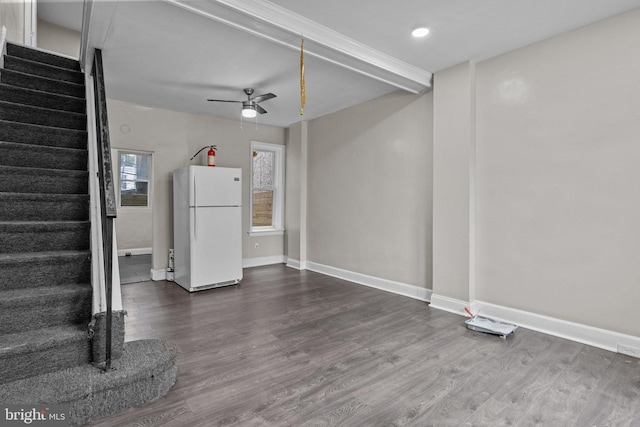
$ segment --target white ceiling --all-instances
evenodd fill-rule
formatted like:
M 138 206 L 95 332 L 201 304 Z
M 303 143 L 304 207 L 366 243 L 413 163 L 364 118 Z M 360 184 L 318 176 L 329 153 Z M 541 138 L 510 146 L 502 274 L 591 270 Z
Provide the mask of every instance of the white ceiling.
M 640 0 L 585 1 L 581 0 L 405 0 L 397 2 L 382 0 L 325 0 L 321 1 L 279 0 L 173 0 L 117 1 L 93 1 L 91 45 L 103 48 L 107 93 L 109 97 L 145 105 L 239 120 L 240 104 L 208 103 L 207 98 L 244 100 L 243 87 L 254 87 L 257 94 L 272 92 L 278 97 L 261 104 L 269 113 L 258 117 L 258 123 L 285 127 L 302 119 L 309 120 L 375 98 L 403 87 L 415 92 L 428 90 L 430 74 L 468 60 L 479 61 L 638 7 Z M 83 3 L 37 0 L 40 19 L 80 31 Z M 304 35 L 307 101 L 304 116 L 300 117 L 299 54 L 300 35 Z M 413 39 L 409 33 L 417 25 L 427 25 L 432 31 L 425 39 Z

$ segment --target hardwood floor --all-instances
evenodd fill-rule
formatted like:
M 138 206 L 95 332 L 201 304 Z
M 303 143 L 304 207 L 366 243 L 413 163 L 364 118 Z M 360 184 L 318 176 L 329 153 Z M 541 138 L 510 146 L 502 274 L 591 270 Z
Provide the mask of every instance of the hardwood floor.
M 640 426 L 640 360 L 520 328 L 508 340 L 467 330 L 462 317 L 427 307 L 425 303 L 311 272 L 302 272 L 279 265 L 245 269 L 245 277 L 241 285 L 190 294 L 172 282 L 144 282 L 123 286 L 123 302 L 129 314 L 126 320 L 126 339 L 162 338 L 177 344 L 182 349 L 177 382 L 166 396 L 142 408 L 137 408 L 94 422 L 90 426 L 429 426 L 434 425 L 517 426 Z

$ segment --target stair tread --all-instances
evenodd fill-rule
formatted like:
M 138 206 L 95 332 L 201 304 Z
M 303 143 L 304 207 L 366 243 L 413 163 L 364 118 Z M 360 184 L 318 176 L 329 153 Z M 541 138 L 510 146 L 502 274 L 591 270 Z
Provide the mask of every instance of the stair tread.
M 53 113 L 63 114 L 71 116 L 75 116 L 81 118 L 86 118 L 86 113 L 82 113 L 70 111 L 54 109 L 50 108 L 32 105 L 23 104 L 9 101 L 0 101 L 0 105 L 4 104 L 8 104 L 10 106 L 14 106 L 25 109 L 40 110 L 44 112 Z
M 65 221 L 55 220 L 57 221 L 0 221 L 0 233 L 56 233 L 68 231 L 82 231 L 91 226 L 89 220 Z M 4 251 L 10 253 L 12 251 Z
M 65 225 L 70 227 L 90 224 L 90 220 L 58 220 L 54 221 L 0 221 L 0 227 L 20 227 L 24 226 L 43 227 L 50 227 L 56 225 Z
M 83 73 L 79 70 L 75 70 L 53 64 L 38 61 L 31 59 L 18 56 L 10 54 L 5 54 L 5 63 L 7 58 L 11 61 L 16 61 L 21 62 L 46 69 L 49 69 L 53 72 L 61 72 L 76 76 L 79 78 L 83 77 Z M 68 81 L 68 80 L 57 79 L 55 80 Z M 41 76 L 38 74 L 34 74 L 32 75 Z M 30 73 L 23 71 L 27 74 L 31 74 Z
M 84 90 L 85 85 L 77 83 L 65 81 L 60 80 L 42 76 L 31 74 L 20 71 L 7 69 L 2 69 L 3 72 L 7 72 L 16 74 L 35 79 L 40 79 L 54 83 L 57 83 L 71 87 L 83 88 Z M 80 96 L 76 97 L 72 95 L 66 95 L 68 96 L 83 99 Z M 47 90 L 43 92 L 48 92 Z
M 58 177 L 76 177 L 83 178 L 87 176 L 89 172 L 86 170 L 58 169 L 32 167 L 16 166 L 0 165 L 0 174 L 23 174 L 46 175 Z M 83 149 L 71 149 L 76 150 L 87 151 Z M 22 144 L 26 146 L 31 144 Z M 33 147 L 42 147 L 37 145 Z M 62 148 L 60 147 L 52 147 L 55 148 Z
M 7 54 L 11 55 L 15 57 L 28 59 L 37 62 L 44 64 L 53 65 L 73 71 L 81 71 L 80 63 L 77 58 L 68 57 L 55 52 L 49 51 L 45 49 L 37 48 L 13 42 L 6 42 L 7 48 Z M 20 52 L 25 52 L 32 56 L 31 58 L 25 58 Z M 33 59 L 33 55 L 41 57 L 47 60 L 37 59 Z M 61 65 L 60 63 L 64 63 L 66 65 Z M 57 62 L 54 64 L 50 61 Z
M 91 292 L 93 288 L 88 284 L 68 284 L 62 285 L 41 287 L 13 289 L 0 291 L 0 307 L 7 306 L 11 306 L 23 300 L 30 300 L 35 297 L 42 296 L 53 297 L 58 296 L 62 298 L 78 293 L 84 293 Z
M 71 201 L 90 197 L 88 194 L 67 194 L 63 193 L 61 194 L 39 193 L 27 193 L 5 192 L 0 192 L 0 199 L 7 199 L 36 200 L 40 199 L 41 200 L 61 200 L 59 199 Z
M 66 105 L 66 108 L 56 107 L 54 109 L 62 111 L 71 111 L 70 108 L 79 109 L 82 111 L 74 111 L 80 113 L 85 111 L 86 106 L 84 98 L 80 98 L 62 94 L 53 93 L 31 88 L 16 86 L 4 83 L 0 83 L 0 91 L 10 92 L 9 96 L 13 96 L 16 94 L 23 97 L 31 97 L 30 102 L 37 102 L 35 100 L 40 103 L 58 103 L 61 105 Z M 37 105 L 22 101 L 16 101 L 16 103 L 23 105 Z
M 89 150 L 82 148 L 60 147 L 56 146 L 42 145 L 5 141 L 0 140 L 0 147 L 18 150 L 29 150 L 31 153 L 31 150 L 46 151 L 53 153 L 65 153 L 73 155 L 74 154 L 83 154 Z
M 81 99 L 85 99 L 85 85 L 76 83 L 58 80 L 8 69 L 2 69 L 0 76 L 0 81 L 7 84 L 18 87 L 23 87 L 40 90 L 45 92 L 57 94 L 64 94 Z
M 45 114 L 57 114 L 72 117 L 79 119 L 86 120 L 86 113 L 80 113 L 71 111 L 55 109 L 33 105 L 24 104 L 8 101 L 0 101 L 0 106 L 4 106 L 26 110 L 30 110 L 32 114 L 44 113 Z M 58 126 L 50 126 L 53 127 L 60 127 Z
M 87 256 L 91 255 L 89 250 L 67 250 L 65 251 L 56 251 L 34 252 L 25 252 L 4 254 L 0 254 L 0 263 L 16 261 L 20 262 L 35 261 L 54 258 L 73 258 Z
M 3 335 L 0 346 L 0 358 L 18 354 L 32 352 L 43 347 L 47 347 L 62 346 L 71 341 L 76 341 L 82 339 L 87 339 L 87 325 L 63 325 L 37 329 L 16 333 Z
M 15 122 L 8 120 L 4 120 L 0 119 L 0 125 L 4 126 L 4 124 L 12 124 L 16 125 L 20 127 L 29 127 L 33 126 L 33 127 L 46 130 L 50 132 L 55 132 L 61 134 L 87 134 L 87 130 L 83 130 L 67 128 L 63 128 L 38 124 L 29 123 L 21 122 Z

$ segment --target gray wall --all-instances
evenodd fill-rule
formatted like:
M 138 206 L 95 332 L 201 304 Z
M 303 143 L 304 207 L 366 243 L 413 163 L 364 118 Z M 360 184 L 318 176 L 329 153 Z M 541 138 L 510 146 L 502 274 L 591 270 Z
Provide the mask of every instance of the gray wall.
M 450 285 L 444 277 L 434 276 L 434 294 L 465 301 L 476 300 L 640 337 L 640 315 L 635 305 L 640 301 L 640 166 L 640 54 L 640 9 L 476 64 L 463 65 L 436 73 L 434 95 L 435 124 L 434 150 L 442 171 L 451 166 L 463 180 L 446 180 L 436 171 L 433 194 L 454 194 L 468 186 L 470 205 L 435 202 L 435 216 L 450 218 L 438 233 L 466 229 L 467 236 L 434 239 L 434 259 L 446 259 L 446 253 L 453 254 L 461 269 L 469 270 L 466 295 L 464 277 Z M 449 111 L 473 111 L 469 135 L 449 134 L 437 130 L 451 128 L 459 117 L 445 115 Z M 461 88 L 476 86 L 472 96 L 460 96 Z M 449 144 L 455 144 L 460 151 L 452 150 Z
M 428 94 L 420 96 L 399 92 L 395 92 L 371 101 L 310 121 L 308 125 L 308 257 L 309 261 L 358 273 L 425 288 L 431 288 L 431 204 L 432 154 L 432 95 Z
M 38 34 L 37 41 L 38 47 L 44 49 L 60 53 L 71 57 L 78 58 L 80 50 L 80 33 L 43 20 L 38 19 Z
M 301 261 L 303 252 L 301 252 L 301 226 L 305 223 L 302 217 L 304 214 L 304 208 L 302 205 L 303 191 L 306 191 L 306 182 L 303 177 L 303 170 L 306 159 L 303 155 L 303 145 L 306 144 L 306 130 L 307 124 L 303 121 L 290 126 L 287 130 L 286 143 L 286 178 L 285 185 L 286 189 L 285 214 L 285 227 L 286 231 L 285 244 L 285 251 L 288 257 L 293 260 Z
M 25 18 L 24 1 L 7 0 L 0 0 L 0 29 L 3 25 L 7 28 L 7 32 L 6 36 L 8 41 L 17 43 L 24 44 L 24 20 Z
M 152 212 L 153 247 L 153 268 L 157 270 L 166 269 L 168 262 L 168 249 L 173 247 L 172 182 L 172 170 L 191 164 L 206 164 L 206 150 L 190 163 L 189 159 L 202 147 L 209 144 L 217 144 L 216 165 L 223 167 L 237 167 L 243 169 L 243 257 L 247 259 L 284 255 L 283 236 L 248 237 L 249 224 L 251 140 L 280 144 L 285 144 L 285 129 L 261 125 L 257 127 L 245 123 L 244 129 L 240 129 L 240 122 L 231 121 L 137 105 L 110 99 L 108 104 L 110 135 L 113 148 L 148 151 L 153 153 L 154 161 L 153 203 Z M 127 233 L 130 227 L 134 229 L 138 226 L 134 218 L 125 225 L 120 217 L 117 221 L 118 233 Z M 253 246 L 259 241 L 259 249 Z

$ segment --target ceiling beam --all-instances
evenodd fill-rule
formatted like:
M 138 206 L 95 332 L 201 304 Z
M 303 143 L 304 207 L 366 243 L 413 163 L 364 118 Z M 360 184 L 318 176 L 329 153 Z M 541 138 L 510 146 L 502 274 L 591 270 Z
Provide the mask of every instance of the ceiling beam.
M 299 51 L 301 36 L 305 41 L 305 55 L 313 56 L 411 93 L 420 93 L 431 89 L 431 73 L 414 66 L 382 52 L 311 20 L 265 0 L 215 0 L 207 2 L 197 2 L 181 0 L 164 0 L 173 5 L 256 36 Z

